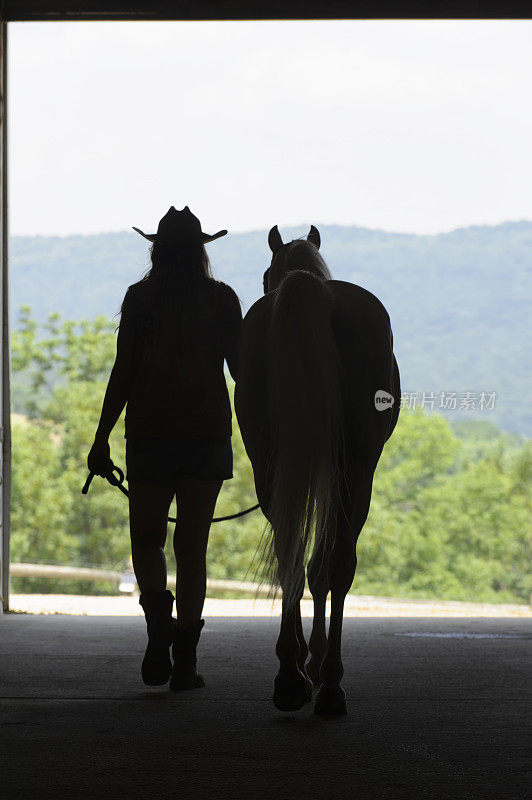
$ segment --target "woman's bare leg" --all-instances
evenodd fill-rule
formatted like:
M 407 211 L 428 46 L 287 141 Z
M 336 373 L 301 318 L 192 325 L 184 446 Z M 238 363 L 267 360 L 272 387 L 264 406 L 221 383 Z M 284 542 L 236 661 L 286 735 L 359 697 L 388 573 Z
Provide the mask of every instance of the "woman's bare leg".
M 134 483 L 129 483 L 130 530 L 132 551 L 133 565 L 137 581 L 141 594 L 150 591 L 161 592 L 166 589 L 167 579 L 166 562 L 164 549 L 167 533 L 167 518 L 174 493 L 174 489 Z
M 174 547 L 177 569 L 176 604 L 178 628 L 185 628 L 201 619 L 206 590 L 206 553 L 210 527 L 218 495 L 223 481 L 208 481 L 182 478 L 178 480 L 176 488 L 177 512 L 177 520 L 174 536 Z

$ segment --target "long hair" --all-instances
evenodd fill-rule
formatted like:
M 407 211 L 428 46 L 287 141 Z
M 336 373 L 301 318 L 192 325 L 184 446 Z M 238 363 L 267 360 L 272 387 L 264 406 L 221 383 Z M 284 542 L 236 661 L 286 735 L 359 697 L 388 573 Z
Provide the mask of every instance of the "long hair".
M 328 550 L 328 542 L 323 541 L 334 528 L 333 512 L 337 504 L 343 428 L 339 375 L 339 357 L 332 329 L 332 296 L 325 281 L 331 274 L 316 248 L 305 242 L 296 242 L 283 248 L 283 270 L 285 274 L 276 290 L 270 332 L 268 368 L 268 384 L 272 390 L 270 411 L 274 452 L 270 473 L 272 495 L 268 514 L 271 525 L 270 541 L 265 550 L 264 578 L 281 584 L 284 600 L 290 603 L 298 599 L 304 577 L 302 570 L 313 539 L 315 552 Z M 282 275 L 275 258 L 272 267 L 273 280 Z
M 151 267 L 137 285 L 143 288 L 143 303 L 137 310 L 138 315 L 137 324 L 141 342 L 145 349 L 152 352 L 156 350 L 164 343 L 165 348 L 172 345 L 176 356 L 195 347 L 198 332 L 201 328 L 205 315 L 207 290 L 214 281 L 208 256 L 203 244 L 199 243 L 178 244 L 156 240 L 151 248 Z

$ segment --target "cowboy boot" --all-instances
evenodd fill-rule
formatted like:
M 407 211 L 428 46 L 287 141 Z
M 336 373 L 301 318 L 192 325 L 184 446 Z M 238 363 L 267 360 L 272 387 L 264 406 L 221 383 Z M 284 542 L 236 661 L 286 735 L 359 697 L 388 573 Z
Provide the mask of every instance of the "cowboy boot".
M 172 610 L 174 598 L 169 589 L 160 592 L 146 591 L 139 597 L 139 602 L 144 611 L 147 625 L 148 643 L 142 665 L 141 670 L 143 681 L 146 685 L 162 685 L 168 682 L 172 669 L 169 651 L 173 638 L 173 627 Z
M 197 662 L 196 651 L 202 628 L 204 627 L 204 620 L 202 619 L 184 629 L 174 628 L 174 640 L 172 648 L 172 655 L 174 663 L 170 680 L 170 690 L 174 691 L 198 688 L 205 686 L 205 682 L 203 676 L 197 673 L 196 666 Z

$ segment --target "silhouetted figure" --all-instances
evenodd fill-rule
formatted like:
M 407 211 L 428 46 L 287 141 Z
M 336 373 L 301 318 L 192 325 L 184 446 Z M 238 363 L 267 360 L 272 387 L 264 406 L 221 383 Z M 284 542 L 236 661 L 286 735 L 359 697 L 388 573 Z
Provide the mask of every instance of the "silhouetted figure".
M 127 401 L 125 422 L 126 456 L 133 564 L 146 619 L 149 640 L 142 666 L 142 678 L 147 685 L 162 685 L 170 679 L 170 689 L 191 689 L 205 684 L 196 670 L 196 648 L 204 622 L 201 618 L 206 588 L 206 551 L 211 520 L 222 481 L 232 477 L 231 408 L 223 370 L 225 358 L 232 376 L 236 377 L 238 346 L 242 318 L 239 300 L 230 287 L 213 279 L 204 244 L 228 233 L 224 230 L 210 236 L 202 232 L 199 220 L 185 207 L 181 212 L 172 207 L 159 222 L 157 234 L 148 235 L 134 228 L 151 242 L 151 268 L 143 279 L 129 287 L 122 304 L 116 357 L 107 388 L 95 440 L 88 457 L 88 469 L 103 476 L 110 468 L 109 436 Z M 177 503 L 177 519 L 173 543 L 177 566 L 176 606 L 177 620 L 172 619 L 173 594 L 168 590 L 164 550 L 169 507 L 175 495 Z M 173 667 L 168 651 L 172 644 Z
M 345 596 L 353 581 L 356 564 L 356 542 L 369 511 L 373 476 L 380 454 L 397 421 L 400 402 L 400 386 L 389 317 L 382 303 L 367 290 L 347 282 L 334 280 L 319 252 L 320 234 L 313 225 L 306 240 L 296 240 L 284 245 L 276 225 L 269 233 L 268 241 L 274 257 L 264 276 L 265 296 L 253 305 L 244 319 L 235 397 L 235 408 L 246 449 L 252 463 L 258 500 L 271 526 L 272 539 L 266 554 L 264 576 L 280 584 L 283 594 L 282 622 L 276 650 L 280 663 L 273 696 L 275 707 L 285 711 L 296 710 L 312 699 L 312 684 L 319 685 L 314 711 L 320 714 L 346 714 L 345 694 L 340 684 L 343 673 L 341 657 L 341 631 Z M 305 556 L 312 549 L 307 572 L 314 603 L 313 631 L 307 648 L 301 624 L 300 601 L 303 593 Z M 325 629 L 325 603 L 331 589 L 331 611 L 328 638 Z

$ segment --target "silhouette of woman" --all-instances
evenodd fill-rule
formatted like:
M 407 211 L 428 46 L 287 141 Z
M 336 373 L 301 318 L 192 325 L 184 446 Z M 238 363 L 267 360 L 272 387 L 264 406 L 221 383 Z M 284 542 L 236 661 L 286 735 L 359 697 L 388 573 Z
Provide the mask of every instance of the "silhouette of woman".
M 127 401 L 125 424 L 126 457 L 133 564 L 147 625 L 148 643 L 142 666 L 142 678 L 147 685 L 162 685 L 170 679 L 170 690 L 187 689 L 205 685 L 196 668 L 196 649 L 204 622 L 201 618 L 206 588 L 206 553 L 211 519 L 223 480 L 232 478 L 231 409 L 223 368 L 225 358 L 232 376 L 236 378 L 238 345 L 242 317 L 239 299 L 230 287 L 213 279 L 204 244 L 228 233 L 224 230 L 210 236 L 202 232 L 200 222 L 186 206 L 181 212 L 172 207 L 159 222 L 157 234 L 149 235 L 133 228 L 151 242 L 151 268 L 143 279 L 129 287 L 122 304 L 116 356 L 104 399 L 99 425 L 88 458 L 88 469 L 103 476 L 110 468 L 109 436 Z M 177 502 L 177 519 L 173 542 L 177 566 L 176 603 L 177 620 L 172 618 L 173 594 L 168 590 L 164 549 L 167 533 L 167 517 L 174 494 Z M 168 653 L 172 644 L 173 667 Z

